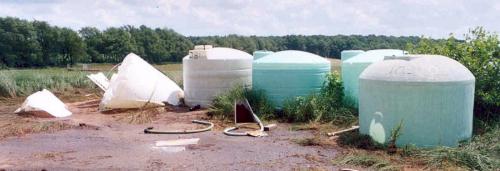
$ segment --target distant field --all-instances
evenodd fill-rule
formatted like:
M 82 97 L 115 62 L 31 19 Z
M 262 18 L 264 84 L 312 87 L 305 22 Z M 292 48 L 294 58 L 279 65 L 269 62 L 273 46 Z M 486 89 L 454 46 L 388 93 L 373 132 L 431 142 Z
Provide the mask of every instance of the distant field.
M 156 68 L 164 73 L 170 78 L 179 84 L 182 84 L 182 63 L 166 63 L 168 64 L 152 65 Z M 100 70 L 104 72 L 109 72 L 111 68 L 112 69 L 114 65 L 112 64 L 89 64 L 89 68 L 87 69 L 96 70 Z M 331 62 L 331 71 L 334 72 L 340 72 L 341 63 L 339 59 L 326 58 Z M 80 69 L 82 68 L 75 67 L 75 69 Z
M 88 79 L 86 75 L 91 73 L 102 72 L 106 74 L 110 72 L 116 72 L 116 68 L 112 71 L 114 64 L 88 64 L 88 71 L 82 71 L 82 65 L 80 64 L 74 66 L 69 70 L 65 68 L 55 68 L 33 69 L 22 69 L 0 70 L 0 97 L 6 97 L 27 96 L 34 92 L 45 88 L 55 92 L 67 92 L 76 89 L 87 89 L 91 88 L 94 89 L 95 87 Z M 168 64 L 154 65 L 153 66 L 165 74 L 178 84 L 182 86 L 182 63 L 166 63 Z M 340 72 L 340 60 L 336 59 L 328 59 L 332 65 L 332 71 Z

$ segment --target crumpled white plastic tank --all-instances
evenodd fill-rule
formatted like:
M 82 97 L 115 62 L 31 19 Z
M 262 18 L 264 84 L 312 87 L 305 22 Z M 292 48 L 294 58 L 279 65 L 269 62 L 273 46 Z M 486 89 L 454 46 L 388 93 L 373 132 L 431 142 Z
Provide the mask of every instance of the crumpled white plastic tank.
M 178 105 L 183 92 L 181 88 L 177 84 L 137 55 L 133 53 L 131 53 L 126 56 L 121 64 L 118 68 L 118 73 L 111 78 L 108 89 L 106 91 L 102 99 L 100 106 L 100 110 L 116 109 L 121 108 L 140 108 L 147 104 L 162 106 L 166 102 L 172 105 Z
M 27 98 L 24 102 L 21 107 L 16 110 L 15 113 L 32 112 L 45 112 L 54 117 L 66 117 L 72 115 L 72 112 L 69 111 L 64 103 L 61 101 L 53 94 L 49 91 L 45 89 L 41 90 L 43 91 L 39 91 L 27 97 Z

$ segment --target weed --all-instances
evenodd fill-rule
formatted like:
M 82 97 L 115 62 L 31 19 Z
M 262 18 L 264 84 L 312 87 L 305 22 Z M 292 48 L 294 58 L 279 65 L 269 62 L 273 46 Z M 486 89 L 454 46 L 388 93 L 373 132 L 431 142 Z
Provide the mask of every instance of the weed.
M 399 137 L 400 137 L 402 128 L 403 126 L 403 120 L 401 120 L 398 125 L 391 130 L 391 133 L 390 138 L 388 143 L 388 147 L 387 149 L 388 153 L 393 154 L 397 152 L 396 142 Z
M 343 89 L 342 84 L 337 73 L 333 73 L 328 75 L 321 89 L 318 93 L 313 93 L 304 97 L 297 97 L 285 100 L 283 107 L 283 113 L 281 116 L 282 119 L 289 122 L 305 122 L 309 121 L 326 122 L 333 122 L 334 124 L 345 125 L 349 125 L 356 120 L 356 111 L 346 105 L 343 100 Z
M 227 92 L 216 96 L 212 102 L 212 104 L 209 108 L 209 114 L 212 116 L 217 117 L 222 119 L 226 119 L 232 117 L 234 110 L 234 103 L 238 100 L 246 98 L 249 102 L 254 112 L 263 119 L 272 119 L 275 117 L 274 112 L 274 106 L 267 97 L 263 91 L 259 90 L 249 90 L 243 87 L 244 86 L 237 85 Z
M 275 106 L 269 99 L 264 90 L 256 90 L 254 89 L 250 91 L 245 91 L 245 96 L 251 105 L 252 106 L 252 110 L 262 119 L 267 120 L 274 119 L 276 118 L 275 111 Z

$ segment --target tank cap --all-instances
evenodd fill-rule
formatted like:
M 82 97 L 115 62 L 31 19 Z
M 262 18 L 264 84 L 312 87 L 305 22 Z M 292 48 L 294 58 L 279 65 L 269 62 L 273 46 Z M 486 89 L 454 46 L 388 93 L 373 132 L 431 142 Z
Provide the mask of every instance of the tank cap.
M 189 55 L 191 59 L 206 59 L 207 57 L 207 51 L 205 50 L 211 49 L 214 47 L 211 45 L 195 45 L 194 49 L 189 51 Z

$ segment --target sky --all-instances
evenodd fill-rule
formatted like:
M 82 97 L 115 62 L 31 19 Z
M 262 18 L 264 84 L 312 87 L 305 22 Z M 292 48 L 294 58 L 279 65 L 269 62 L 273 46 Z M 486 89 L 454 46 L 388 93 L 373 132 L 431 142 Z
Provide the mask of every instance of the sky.
M 30 20 L 39 20 L 46 21 L 52 25 L 72 28 L 76 30 L 86 26 L 96 27 L 102 29 L 127 25 L 170 28 L 186 36 L 226 35 L 231 34 L 267 36 L 296 34 L 309 35 L 349 35 L 353 34 L 364 35 L 368 34 L 402 36 L 426 36 L 436 38 L 448 37 L 451 32 L 459 38 L 471 28 L 482 26 L 487 30 L 493 32 L 500 32 L 500 1 L 494 0 L 0 0 L 0 16 L 10 16 Z

